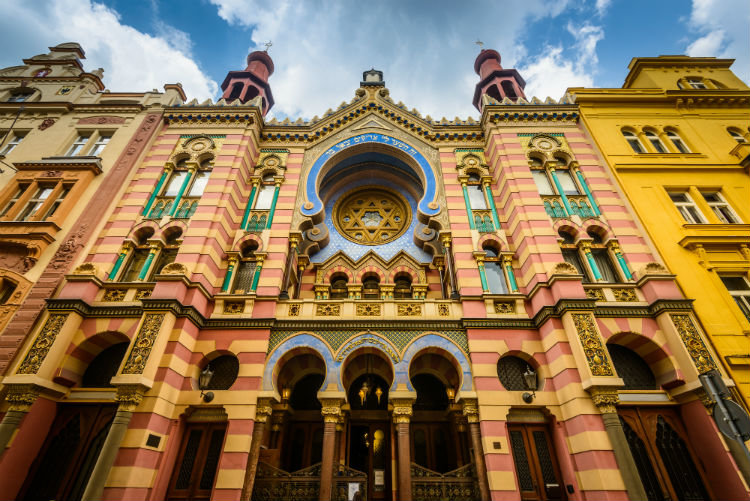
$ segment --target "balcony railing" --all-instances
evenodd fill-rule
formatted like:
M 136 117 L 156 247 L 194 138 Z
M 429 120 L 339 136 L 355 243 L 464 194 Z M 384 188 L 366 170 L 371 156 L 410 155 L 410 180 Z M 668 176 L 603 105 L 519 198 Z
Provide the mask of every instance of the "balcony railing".
M 247 225 L 246 230 L 250 232 L 260 232 L 266 229 L 268 219 L 269 211 L 267 210 L 251 210 Z
M 174 207 L 175 200 L 174 197 L 158 197 L 155 201 L 147 217 L 150 219 L 161 219 L 162 217 L 170 215 Z M 177 209 L 172 217 L 184 219 L 190 218 L 198 208 L 199 198 L 182 198 Z
M 412 463 L 411 467 L 412 483 L 412 501 L 440 501 L 444 500 L 463 501 L 471 501 L 479 499 L 479 491 L 473 463 L 468 464 L 446 473 L 442 474 Z
M 319 500 L 321 462 L 304 469 L 290 473 L 260 461 L 258 463 L 251 501 L 274 501 L 278 500 L 301 501 L 315 501 Z
M 542 196 L 545 210 L 550 217 L 554 219 L 566 218 L 571 215 L 575 215 L 584 218 L 591 218 L 596 217 L 592 209 L 586 196 L 577 195 L 567 196 L 568 201 L 571 209 L 571 214 L 567 214 L 567 212 L 562 201 L 562 197 L 556 195 Z
M 476 229 L 481 233 L 490 233 L 495 231 L 494 224 L 492 218 L 491 211 L 487 210 L 472 210 Z

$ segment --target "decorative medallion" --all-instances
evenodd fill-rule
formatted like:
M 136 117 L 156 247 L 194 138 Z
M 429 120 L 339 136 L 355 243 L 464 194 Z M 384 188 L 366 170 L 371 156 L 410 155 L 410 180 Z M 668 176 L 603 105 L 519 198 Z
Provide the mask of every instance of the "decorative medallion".
M 153 346 L 155 340 L 165 316 L 165 314 L 147 314 L 136 337 L 133 347 L 131 350 L 122 372 L 124 374 L 138 374 L 142 373 Z
M 294 303 L 289 305 L 288 310 L 288 316 L 299 316 L 301 311 L 301 304 L 297 303 Z
M 614 373 L 603 345 L 594 324 L 594 320 L 592 315 L 588 313 L 574 313 L 572 316 L 574 323 L 591 371 L 593 376 L 613 376 Z
M 699 373 L 703 374 L 711 370 L 717 368 L 704 342 L 688 314 L 680 314 L 672 313 L 670 316 Z
M 637 297 L 634 289 L 628 288 L 613 288 L 612 291 L 616 301 L 627 302 L 632 302 L 637 301 Z
M 316 304 L 316 316 L 340 316 L 340 308 L 341 308 L 340 304 Z
M 356 304 L 356 314 L 359 316 L 380 316 L 381 312 L 381 305 L 377 303 L 366 303 L 362 304 Z
M 408 303 L 404 304 L 397 304 L 397 312 L 399 316 L 420 316 L 422 313 L 422 309 L 421 304 L 417 303 Z
M 349 342 L 340 350 L 335 359 L 338 362 L 343 361 L 350 352 L 366 344 L 377 346 L 392 359 L 393 363 L 398 363 L 400 359 L 397 353 L 393 349 L 391 345 L 383 340 L 379 337 L 371 335 L 364 335 L 354 338 Z
M 135 299 L 138 300 L 150 297 L 153 289 L 138 289 L 135 296 Z
M 339 233 L 349 240 L 364 245 L 378 245 L 390 242 L 401 236 L 411 223 L 411 210 L 406 200 L 398 193 L 381 187 L 373 186 L 367 186 L 358 188 L 342 196 L 336 203 L 333 210 L 333 221 Z
M 57 314 L 50 315 L 41 331 L 35 340 L 31 348 L 17 371 L 18 374 L 36 374 L 49 351 L 67 318 L 69 314 Z

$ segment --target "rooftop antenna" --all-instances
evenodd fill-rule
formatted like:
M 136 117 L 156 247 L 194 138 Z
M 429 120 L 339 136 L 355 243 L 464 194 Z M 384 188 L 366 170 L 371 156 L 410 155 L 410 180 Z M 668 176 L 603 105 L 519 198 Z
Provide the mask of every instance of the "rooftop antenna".
M 484 43 L 480 40 L 479 39 L 474 43 L 476 44 L 480 47 L 480 51 L 484 49 L 483 48 Z
M 272 41 L 268 40 L 270 41 L 264 43 L 263 45 L 265 46 L 265 52 L 268 52 L 268 49 L 273 45 Z

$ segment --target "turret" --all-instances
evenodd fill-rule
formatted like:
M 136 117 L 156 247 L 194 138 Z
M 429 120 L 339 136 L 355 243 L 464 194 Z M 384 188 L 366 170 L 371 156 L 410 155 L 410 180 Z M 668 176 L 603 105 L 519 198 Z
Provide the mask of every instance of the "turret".
M 474 63 L 474 70 L 480 77 L 480 82 L 476 84 L 473 100 L 474 105 L 481 113 L 482 105 L 481 96 L 485 94 L 500 102 L 506 97 L 514 101 L 520 97 L 526 98 L 524 92 L 525 82 L 516 69 L 503 69 L 500 63 L 501 59 L 500 54 L 496 51 L 491 49 L 481 50 Z
M 262 113 L 264 117 L 272 107 L 274 102 L 268 79 L 274 70 L 273 62 L 266 51 L 256 51 L 249 54 L 247 58 L 247 68 L 243 71 L 230 71 L 221 86 L 223 93 L 222 97 L 229 103 L 238 99 L 244 104 L 258 96 L 262 96 Z

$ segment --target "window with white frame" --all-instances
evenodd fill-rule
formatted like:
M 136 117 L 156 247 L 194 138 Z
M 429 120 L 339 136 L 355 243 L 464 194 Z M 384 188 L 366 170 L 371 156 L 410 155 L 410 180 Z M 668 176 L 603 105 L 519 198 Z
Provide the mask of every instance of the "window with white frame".
M 726 130 L 730 135 L 736 142 L 741 144 L 743 143 L 747 143 L 748 141 L 747 140 L 741 132 L 737 129 L 733 128 L 730 128 Z
M 538 189 L 540 195 L 555 195 L 555 191 L 552 186 L 552 184 L 544 170 L 534 169 L 532 172 L 533 178 Z
M 255 204 L 254 209 L 259 210 L 266 210 L 270 209 L 275 189 L 274 178 L 274 174 L 268 174 L 263 176 L 258 195 Z
M 721 279 L 728 291 L 735 301 L 747 319 L 750 321 L 750 284 L 746 278 L 742 276 L 720 276 Z
M 707 87 L 703 81 L 703 79 L 698 77 L 690 77 L 686 79 L 686 80 L 689 86 L 693 89 L 707 89 Z
M 504 271 L 502 265 L 502 258 L 497 251 L 490 246 L 485 246 L 483 250 L 485 251 L 485 260 L 484 264 L 485 268 L 485 275 L 490 293 L 493 294 L 508 294 L 508 287 Z
M 468 177 L 467 188 L 467 193 L 468 191 L 470 205 L 473 210 L 487 210 L 487 205 L 481 182 L 479 175 L 475 173 L 471 173 Z
M 79 134 L 65 156 L 73 156 L 80 155 L 85 147 L 91 136 L 91 133 L 83 133 Z
M 680 154 L 681 153 L 685 154 L 687 153 L 692 153 L 685 143 L 678 134 L 674 131 L 667 131 L 666 134 L 669 139 Z
M 27 221 L 34 220 L 41 209 L 54 190 L 54 185 L 45 186 L 41 185 L 37 187 L 35 192 L 18 215 L 16 219 L 18 221 Z
M 12 151 L 19 145 L 26 135 L 26 132 L 17 132 L 9 133 L 10 137 L 8 141 L 5 145 L 0 151 L 0 155 L 8 155 Z
M 724 223 L 731 224 L 736 224 L 741 222 L 728 203 L 724 199 L 720 192 L 716 191 L 710 191 L 706 192 L 702 191 L 701 193 L 708 204 L 718 219 Z
M 632 149 L 636 153 L 645 153 L 645 149 L 635 133 L 631 131 L 623 130 L 622 133 L 624 137 Z
M 702 224 L 706 223 L 705 217 L 703 215 L 687 192 L 669 192 L 669 196 L 675 206 L 686 222 L 696 224 Z
M 97 137 L 93 146 L 89 154 L 91 156 L 99 156 L 106 146 L 112 137 L 112 133 L 101 133 Z
M 644 131 L 644 134 L 655 150 L 659 153 L 666 153 L 667 151 L 660 139 L 655 132 L 651 131 Z
M 0 217 L 5 215 L 15 206 L 18 201 L 28 188 L 31 185 L 28 183 L 24 183 L 18 185 L 16 190 L 9 201 L 6 204 L 0 212 Z

